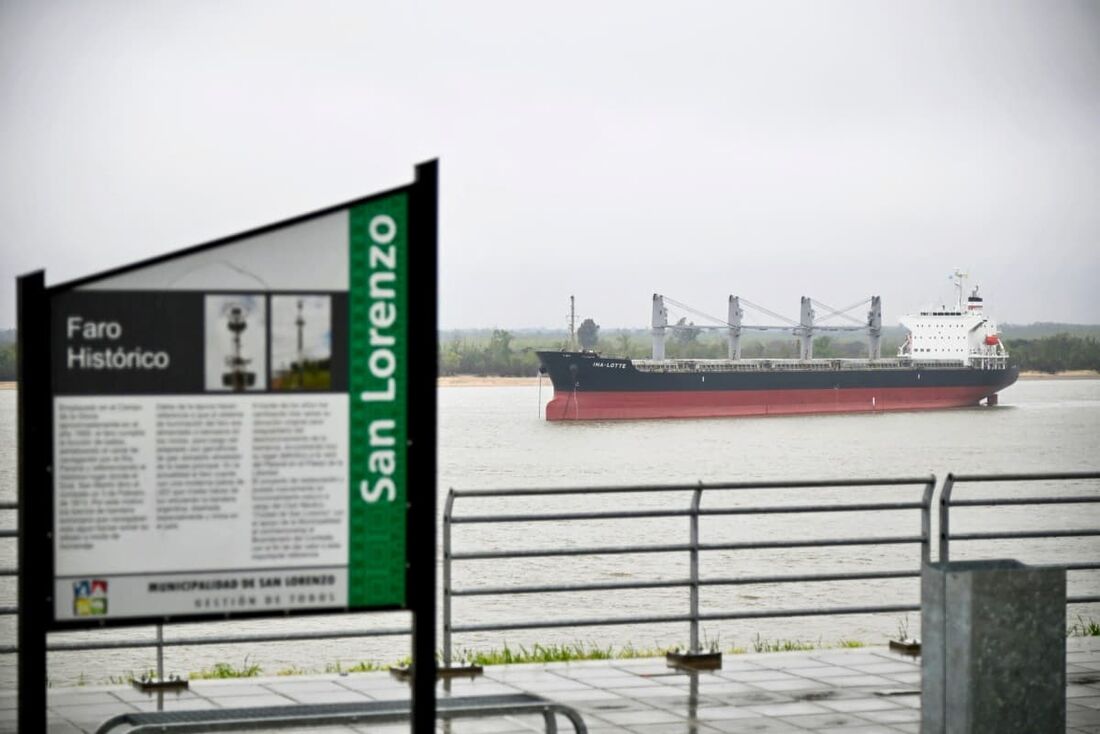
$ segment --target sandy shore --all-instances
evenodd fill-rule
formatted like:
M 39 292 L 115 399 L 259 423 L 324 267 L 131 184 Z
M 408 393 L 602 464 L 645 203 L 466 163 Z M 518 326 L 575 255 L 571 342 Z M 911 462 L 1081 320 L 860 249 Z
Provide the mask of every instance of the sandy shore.
M 538 385 L 538 376 L 516 377 L 490 376 L 462 375 L 438 377 L 436 384 L 440 387 L 500 386 L 523 386 Z M 549 378 L 544 378 L 545 385 L 549 385 Z
M 1020 379 L 1095 379 L 1100 378 L 1100 373 L 1089 370 L 1075 370 L 1055 373 L 1048 373 L 1029 371 L 1020 373 Z

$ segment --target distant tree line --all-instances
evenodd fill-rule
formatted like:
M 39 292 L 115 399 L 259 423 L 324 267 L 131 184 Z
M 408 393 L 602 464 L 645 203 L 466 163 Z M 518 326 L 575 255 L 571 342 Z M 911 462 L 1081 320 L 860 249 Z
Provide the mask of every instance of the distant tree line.
M 1008 339 L 1005 343 L 1011 361 L 1025 371 L 1035 371 L 1049 373 L 1072 370 L 1090 370 L 1100 372 L 1100 341 L 1091 336 L 1078 337 L 1065 333 L 1036 339 Z
M 16 378 L 16 344 L 12 342 L 0 344 L 0 382 L 14 381 Z
M 495 329 L 487 334 L 441 336 L 439 374 L 444 375 L 466 374 L 492 376 L 532 376 L 538 368 L 536 349 L 570 349 L 567 336 L 560 333 L 515 334 L 504 329 Z M 1006 339 L 1006 345 L 1012 362 L 1023 370 L 1051 373 L 1070 370 L 1090 370 L 1100 372 L 1100 340 L 1094 336 L 1079 336 L 1062 333 L 1035 339 Z M 666 344 L 666 356 L 670 358 L 723 358 L 727 356 L 727 341 L 720 335 L 704 335 L 691 328 L 672 330 Z M 646 330 L 601 333 L 595 323 L 584 331 L 585 340 L 595 337 L 594 350 L 602 354 L 638 359 L 651 357 L 651 345 Z M 749 338 L 742 339 L 742 357 L 747 358 L 797 358 L 798 344 L 794 338 Z M 866 342 L 861 339 L 837 339 L 824 335 L 814 340 L 814 356 L 821 358 L 853 358 L 866 356 Z M 0 381 L 16 380 L 16 346 L 14 342 L 0 342 Z M 890 338 L 884 338 L 882 352 L 885 357 L 895 354 L 898 344 Z

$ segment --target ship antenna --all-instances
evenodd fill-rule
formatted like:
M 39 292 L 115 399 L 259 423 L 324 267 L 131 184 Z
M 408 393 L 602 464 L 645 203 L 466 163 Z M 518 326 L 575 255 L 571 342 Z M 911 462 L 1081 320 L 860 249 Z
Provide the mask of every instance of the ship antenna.
M 958 293 L 958 297 L 957 301 L 958 305 L 957 309 L 959 313 L 964 313 L 963 302 L 964 304 L 964 286 L 965 280 L 969 274 L 957 268 L 956 268 L 952 276 Z

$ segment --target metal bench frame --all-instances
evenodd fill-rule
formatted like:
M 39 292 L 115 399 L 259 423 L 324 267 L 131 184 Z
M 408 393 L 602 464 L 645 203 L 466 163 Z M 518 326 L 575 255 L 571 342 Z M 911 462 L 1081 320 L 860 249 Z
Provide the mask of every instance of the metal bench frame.
M 95 734 L 107 734 L 116 727 L 130 725 L 127 734 L 151 732 L 200 732 L 251 729 L 263 729 L 340 724 L 397 722 L 408 719 L 411 713 L 409 700 L 371 701 L 329 704 L 300 704 L 272 707 L 124 713 L 111 717 L 98 727 Z M 568 706 L 531 694 L 509 694 L 505 695 L 439 698 L 437 702 L 437 718 L 442 719 L 475 718 L 494 716 L 541 714 L 544 718 L 546 734 L 557 734 L 556 714 L 560 714 L 571 722 L 576 734 L 587 734 L 587 729 L 579 712 Z

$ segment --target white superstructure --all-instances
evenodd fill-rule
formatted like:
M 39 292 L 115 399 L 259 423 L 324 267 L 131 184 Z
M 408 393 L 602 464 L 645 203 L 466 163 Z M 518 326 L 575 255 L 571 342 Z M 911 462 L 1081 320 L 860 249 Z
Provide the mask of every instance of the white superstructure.
M 944 307 L 902 317 L 898 321 L 910 332 L 897 355 L 915 360 L 953 362 L 980 368 L 1004 367 L 1008 355 L 999 337 L 997 324 L 985 316 L 983 301 L 976 286 L 964 303 L 963 296 L 966 274 L 956 270 L 954 277 L 959 294 L 957 306 L 953 308 Z

